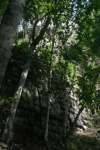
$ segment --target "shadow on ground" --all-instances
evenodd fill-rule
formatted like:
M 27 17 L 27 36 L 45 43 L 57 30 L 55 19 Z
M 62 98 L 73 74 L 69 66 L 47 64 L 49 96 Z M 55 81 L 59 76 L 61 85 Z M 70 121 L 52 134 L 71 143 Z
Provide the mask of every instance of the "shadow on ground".
M 68 150 L 100 150 L 100 140 L 98 138 L 94 137 L 90 137 L 82 135 L 76 135 L 78 136 L 74 136 L 69 139 L 68 146 Z

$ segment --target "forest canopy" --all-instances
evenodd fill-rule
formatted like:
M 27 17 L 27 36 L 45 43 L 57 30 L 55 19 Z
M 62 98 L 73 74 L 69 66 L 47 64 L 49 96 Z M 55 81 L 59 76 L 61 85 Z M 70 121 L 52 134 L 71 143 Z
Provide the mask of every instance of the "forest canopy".
M 11 150 L 11 148 L 14 137 L 14 123 L 17 117 L 17 113 L 23 100 L 23 108 L 27 100 L 32 105 L 34 112 L 38 104 L 40 114 L 39 119 L 43 133 L 41 133 L 48 149 L 50 119 L 52 115 L 60 115 L 63 123 L 63 129 L 62 134 L 66 137 L 74 132 L 77 126 L 82 126 L 84 129 L 83 125 L 78 124 L 79 119 L 84 110 L 88 110 L 93 114 L 100 114 L 100 41 L 100 4 L 99 0 L 19 0 L 0 0 L 0 114 L 1 112 L 0 119 L 1 123 L 0 128 L 0 138 L 7 142 Z

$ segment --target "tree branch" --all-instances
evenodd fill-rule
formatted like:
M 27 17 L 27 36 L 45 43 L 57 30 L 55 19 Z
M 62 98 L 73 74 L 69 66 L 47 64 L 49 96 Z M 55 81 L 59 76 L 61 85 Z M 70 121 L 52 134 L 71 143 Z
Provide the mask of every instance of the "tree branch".
M 40 32 L 40 33 L 36 38 L 35 40 L 34 38 L 34 44 L 37 45 L 38 45 L 40 41 L 43 37 L 48 26 L 50 22 L 50 17 L 47 17 L 47 19 L 43 27 Z

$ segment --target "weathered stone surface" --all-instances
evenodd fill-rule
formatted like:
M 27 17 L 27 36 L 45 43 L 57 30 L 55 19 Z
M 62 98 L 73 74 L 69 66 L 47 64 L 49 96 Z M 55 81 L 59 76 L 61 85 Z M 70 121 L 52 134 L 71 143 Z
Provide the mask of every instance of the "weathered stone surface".
M 41 143 L 44 143 L 44 135 L 46 119 L 47 107 L 47 100 L 44 91 L 40 92 L 37 88 L 33 81 L 33 76 L 30 70 L 28 78 L 23 91 L 20 103 L 19 104 L 18 108 L 14 125 L 14 142 L 19 144 L 23 144 L 25 148 L 26 146 L 27 148 L 27 143 L 31 143 L 30 142 L 34 145 L 39 145 L 38 149 L 40 149 L 41 145 Z M 63 142 L 66 134 L 67 128 L 69 127 L 69 123 L 70 121 L 70 126 L 74 121 L 76 116 L 79 110 L 79 102 L 77 98 L 75 97 L 71 97 L 69 94 L 71 93 L 67 91 L 62 95 L 61 94 L 60 100 L 54 100 L 50 102 L 51 107 L 50 105 L 49 134 L 49 143 L 52 150 L 61 150 L 65 147 Z M 18 84 L 18 82 L 25 60 L 21 60 L 21 58 L 17 56 L 16 51 L 15 52 L 12 58 L 13 62 L 10 62 L 10 67 L 12 63 L 14 65 L 19 64 L 16 68 L 16 70 L 14 69 L 15 67 L 13 66 L 11 68 L 8 73 L 7 80 L 5 84 L 5 86 L 7 82 L 7 90 L 4 86 L 4 92 L 8 91 L 7 94 L 11 93 L 10 94 L 11 97 L 17 88 Z M 77 128 L 85 129 L 85 125 L 86 127 L 88 123 L 88 114 L 86 110 L 84 110 L 82 114 L 80 116 L 77 122 Z M 16 81 L 12 79 L 15 77 Z M 13 82 L 15 86 L 13 88 Z M 40 101 L 41 99 L 41 105 L 40 103 L 39 99 Z M 41 95 L 38 94 L 42 93 L 41 94 Z M 44 144 L 43 144 L 43 148 L 44 146 Z

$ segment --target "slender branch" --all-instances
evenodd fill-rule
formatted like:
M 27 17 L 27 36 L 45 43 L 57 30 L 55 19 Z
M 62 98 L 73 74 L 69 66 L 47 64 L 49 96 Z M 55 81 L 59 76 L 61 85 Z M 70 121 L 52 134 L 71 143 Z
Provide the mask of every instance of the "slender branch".
M 84 105 L 83 107 L 82 105 L 78 112 L 75 118 L 73 123 L 72 132 L 73 132 L 76 126 L 77 122 L 77 121 L 79 118 L 84 109 Z
M 47 98 L 47 112 L 46 121 L 46 125 L 45 130 L 44 139 L 47 145 L 48 148 L 48 136 L 49 122 L 50 108 L 50 104 L 51 90 L 51 86 L 52 72 L 53 58 L 54 47 L 55 39 L 55 32 L 57 31 L 54 31 L 53 38 L 52 37 L 52 42 L 51 55 L 50 62 L 49 71 L 48 84 Z
M 32 35 L 32 40 L 34 43 L 35 35 L 35 34 L 37 23 L 40 21 L 37 19 L 34 24 L 33 26 Z
M 43 37 L 50 22 L 50 17 L 48 17 L 43 27 L 40 32 L 40 33 L 36 38 L 35 40 L 34 38 L 34 44 L 37 45 L 38 45 L 40 41 Z

